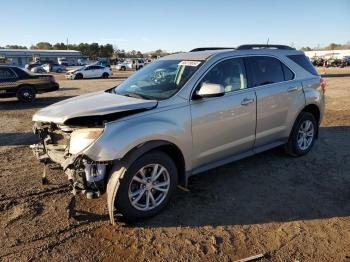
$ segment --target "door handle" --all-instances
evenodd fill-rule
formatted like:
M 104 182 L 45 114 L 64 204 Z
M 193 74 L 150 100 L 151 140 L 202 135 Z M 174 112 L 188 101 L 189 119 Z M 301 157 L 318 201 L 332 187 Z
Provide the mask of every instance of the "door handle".
M 247 105 L 254 102 L 254 99 L 246 98 L 245 98 L 241 101 L 241 105 Z
M 292 92 L 300 90 L 299 89 L 299 87 L 297 86 L 295 87 L 290 87 L 286 90 L 289 92 Z

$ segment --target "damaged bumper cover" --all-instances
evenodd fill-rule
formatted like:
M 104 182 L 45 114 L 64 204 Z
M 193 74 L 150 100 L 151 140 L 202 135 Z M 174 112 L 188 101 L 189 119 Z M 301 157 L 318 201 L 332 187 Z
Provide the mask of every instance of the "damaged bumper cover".
M 101 193 L 105 192 L 106 183 L 105 182 L 105 176 L 110 162 L 97 162 L 92 160 L 83 154 L 71 154 L 69 151 L 69 145 L 71 130 L 65 131 L 61 130 L 57 125 L 52 124 L 44 125 L 39 123 L 35 123 L 33 132 L 40 137 L 42 143 L 30 145 L 30 147 L 38 160 L 46 165 L 52 163 L 58 164 L 63 170 L 67 176 L 69 181 L 73 187 L 73 192 L 76 193 L 80 192 L 85 193 L 88 198 L 94 198 L 99 197 Z

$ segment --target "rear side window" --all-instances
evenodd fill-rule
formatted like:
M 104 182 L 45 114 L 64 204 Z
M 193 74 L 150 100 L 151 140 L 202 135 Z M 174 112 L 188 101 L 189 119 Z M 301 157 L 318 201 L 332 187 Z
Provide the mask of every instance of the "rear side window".
M 4 68 L 0 68 L 0 80 L 3 79 L 7 79 L 16 78 L 16 76 L 10 69 Z
M 317 76 L 318 74 L 316 70 L 309 59 L 304 55 L 288 55 L 290 56 L 286 56 L 294 62 L 296 63 L 310 73 Z
M 247 60 L 250 65 L 252 73 L 252 86 L 258 86 L 276 83 L 283 82 L 285 78 L 281 63 L 278 59 L 271 57 L 259 56 L 254 57 L 248 57 Z
M 12 68 L 15 72 L 20 78 L 24 78 L 28 77 L 28 73 L 22 69 L 15 67 L 13 68 Z

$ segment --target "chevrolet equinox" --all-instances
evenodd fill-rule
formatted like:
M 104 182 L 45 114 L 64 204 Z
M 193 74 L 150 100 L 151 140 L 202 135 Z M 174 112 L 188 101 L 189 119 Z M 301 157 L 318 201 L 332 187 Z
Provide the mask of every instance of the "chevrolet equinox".
M 132 221 L 152 216 L 165 207 L 177 186 L 187 187 L 188 177 L 202 172 L 284 144 L 285 151 L 292 156 L 302 156 L 310 151 L 317 137 L 324 110 L 325 83 L 303 52 L 281 45 L 244 45 L 236 48 L 198 48 L 186 53 L 173 54 L 162 58 L 146 66 L 119 85 L 105 91 L 90 93 L 56 103 L 37 112 L 33 117 L 35 134 L 39 135 L 42 143 L 31 146 L 37 158 L 45 164 L 55 162 L 62 167 L 72 186 L 74 193 L 84 193 L 89 198 L 97 197 L 106 192 L 110 219 L 114 224 L 116 214 L 121 215 L 127 220 Z

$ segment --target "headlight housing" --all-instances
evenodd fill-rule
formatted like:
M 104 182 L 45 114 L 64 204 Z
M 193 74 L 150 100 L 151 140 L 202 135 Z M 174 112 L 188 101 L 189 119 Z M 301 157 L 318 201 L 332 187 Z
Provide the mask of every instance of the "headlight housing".
M 104 129 L 102 128 L 87 128 L 83 129 L 80 129 L 73 131 L 71 135 L 70 140 L 69 152 L 72 154 L 76 154 L 82 151 L 92 144 L 92 143 L 100 137 Z

